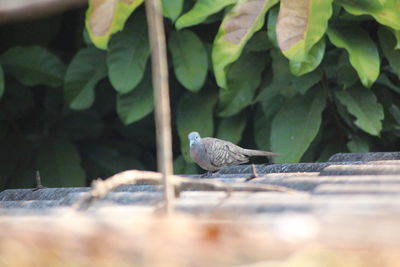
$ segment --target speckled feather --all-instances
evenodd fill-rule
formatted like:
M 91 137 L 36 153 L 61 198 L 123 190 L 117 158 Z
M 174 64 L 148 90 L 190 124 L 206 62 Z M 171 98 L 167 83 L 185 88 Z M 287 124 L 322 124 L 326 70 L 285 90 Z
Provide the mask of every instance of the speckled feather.
M 200 142 L 193 144 L 190 148 L 190 153 L 193 160 L 202 168 L 209 171 L 216 171 L 228 166 L 236 165 L 245 163 L 249 161 L 249 157 L 254 156 L 272 156 L 277 155 L 276 153 L 264 151 L 256 150 L 245 149 L 238 146 L 230 142 L 214 138 L 202 138 Z

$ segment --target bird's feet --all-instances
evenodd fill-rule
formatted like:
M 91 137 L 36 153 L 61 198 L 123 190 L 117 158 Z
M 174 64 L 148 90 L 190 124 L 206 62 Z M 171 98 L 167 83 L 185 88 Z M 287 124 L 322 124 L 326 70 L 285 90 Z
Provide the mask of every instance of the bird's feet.
M 209 178 L 213 176 L 213 172 L 211 171 L 209 171 L 205 173 L 201 175 L 200 174 L 200 178 Z

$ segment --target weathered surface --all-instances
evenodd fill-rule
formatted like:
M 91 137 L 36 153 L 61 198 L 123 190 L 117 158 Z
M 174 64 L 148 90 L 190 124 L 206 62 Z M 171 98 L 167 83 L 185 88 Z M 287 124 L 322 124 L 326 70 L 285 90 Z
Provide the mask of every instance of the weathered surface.
M 387 266 L 397 267 L 400 260 L 400 177 L 399 172 L 400 160 L 394 159 L 396 153 L 369 153 L 369 155 L 358 154 L 341 155 L 343 162 L 256 165 L 258 177 L 246 182 L 252 172 L 252 165 L 245 165 L 230 167 L 213 176 L 215 180 L 226 183 L 268 184 L 296 189 L 299 193 L 279 192 L 228 192 L 194 189 L 182 191 L 176 201 L 177 216 L 167 219 L 157 217 L 162 198 L 159 185 L 135 185 L 122 187 L 90 205 L 86 212 L 77 212 L 70 207 L 87 195 L 89 188 L 47 188 L 36 191 L 29 189 L 17 189 L 0 191 L 0 265 L 11 266 L 82 266 L 89 262 L 94 266 L 126 266 L 164 266 L 166 261 L 171 266 L 253 266 L 305 266 L 325 266 L 328 261 L 333 267 L 340 266 L 364 267 Z
M 332 155 L 328 161 L 329 162 L 347 162 L 362 161 L 366 162 L 368 161 L 389 160 L 400 160 L 400 152 L 370 152 L 368 153 L 339 153 Z
M 279 164 L 269 164 L 271 165 L 264 164 L 256 165 L 256 170 L 258 174 L 281 173 L 294 173 L 298 172 L 302 173 L 315 172 L 319 172 L 324 169 L 324 168 L 334 163 L 299 163 Z M 252 165 L 236 165 L 238 166 L 233 166 L 225 168 L 219 171 L 220 174 L 252 174 Z M 333 164 L 360 164 L 360 162 L 344 162 L 342 163 L 335 163 Z
M 325 168 L 320 172 L 320 176 L 339 175 L 396 175 L 400 175 L 400 164 L 396 164 L 392 163 L 388 164 L 383 164 L 371 164 L 349 165 L 332 165 Z

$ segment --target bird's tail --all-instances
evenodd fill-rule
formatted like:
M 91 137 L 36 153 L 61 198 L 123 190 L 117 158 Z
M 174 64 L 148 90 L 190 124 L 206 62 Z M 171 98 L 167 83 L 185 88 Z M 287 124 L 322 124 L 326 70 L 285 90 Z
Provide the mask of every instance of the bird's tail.
M 277 153 L 265 151 L 257 150 L 246 149 L 242 149 L 244 150 L 243 153 L 244 154 L 248 156 L 267 156 L 265 157 L 273 156 L 277 156 L 281 154 Z

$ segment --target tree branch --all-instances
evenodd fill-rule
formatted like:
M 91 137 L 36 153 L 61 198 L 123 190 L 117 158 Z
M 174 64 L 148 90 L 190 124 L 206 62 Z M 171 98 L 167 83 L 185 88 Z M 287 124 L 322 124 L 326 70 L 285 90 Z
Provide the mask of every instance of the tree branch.
M 163 18 L 160 12 L 160 0 L 145 0 L 146 12 L 151 50 L 153 87 L 154 93 L 157 148 L 157 161 L 158 169 L 163 175 L 164 198 L 165 204 L 165 212 L 170 215 L 173 210 L 173 205 L 174 197 L 173 186 L 169 184 L 168 178 L 173 173 L 172 154 L 172 141 L 171 126 L 170 103 L 168 80 L 168 69 L 166 53 L 166 47 L 164 27 L 163 22 Z
M 162 173 L 157 172 L 133 170 L 129 170 L 117 174 L 105 180 L 99 179 L 92 181 L 92 188 L 88 195 L 84 197 L 74 205 L 74 208 L 80 210 L 85 209 L 93 202 L 103 197 L 108 193 L 124 185 L 147 184 L 153 184 L 158 185 L 162 183 Z M 244 191 L 253 192 L 268 191 L 288 193 L 295 193 L 304 194 L 304 192 L 297 191 L 286 187 L 262 184 L 246 183 L 240 183 L 234 182 L 230 183 L 226 183 L 210 179 L 186 178 L 174 175 L 170 175 L 168 178 L 172 186 L 179 192 L 186 190 L 217 191 L 224 191 L 228 193 L 236 191 Z
M 0 0 L 0 24 L 42 17 L 44 16 L 62 12 L 72 8 L 83 6 L 87 4 L 88 0 Z

